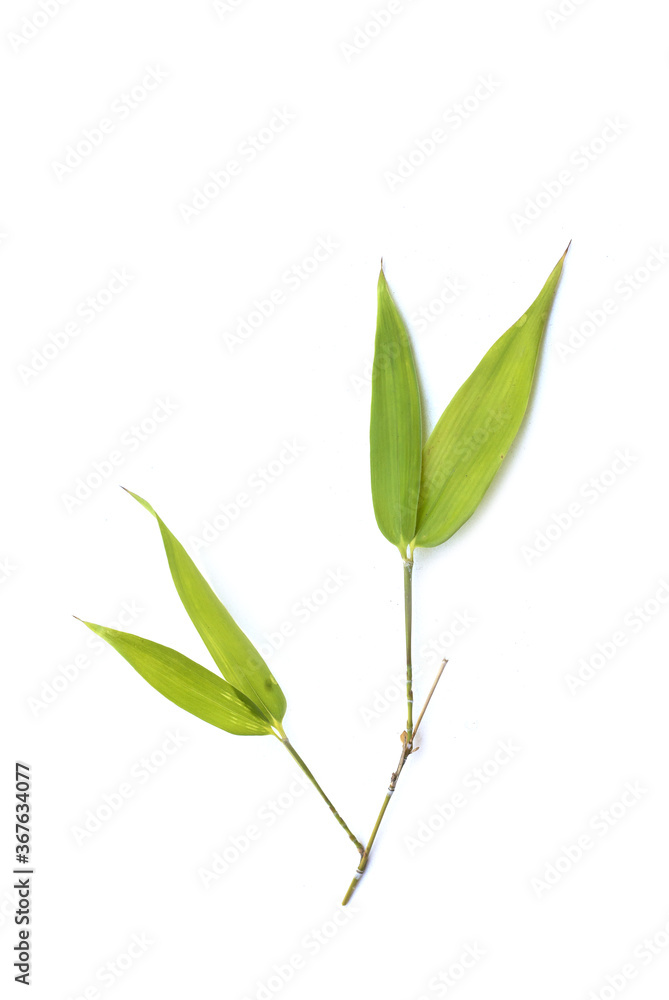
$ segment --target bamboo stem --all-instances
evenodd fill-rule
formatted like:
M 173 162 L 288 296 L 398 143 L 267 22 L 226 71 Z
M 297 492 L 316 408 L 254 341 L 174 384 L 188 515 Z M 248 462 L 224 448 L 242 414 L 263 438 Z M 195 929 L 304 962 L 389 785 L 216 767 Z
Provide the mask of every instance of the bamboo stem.
M 408 738 L 404 738 L 402 752 L 397 769 L 392 774 L 387 793 L 366 847 L 363 851 L 360 864 L 342 902 L 342 907 L 348 903 L 365 871 L 374 842 L 393 793 L 394 793 L 398 778 L 410 754 L 414 752 L 414 748 L 409 746 Z M 420 724 L 448 661 L 444 659 L 441 664 L 434 682 L 418 718 L 413 735 L 414 741 L 417 736 Z
M 350 839 L 355 845 L 359 853 L 363 855 L 365 849 L 361 842 L 357 839 L 323 790 L 306 764 L 293 747 L 287 737 L 283 737 L 277 736 L 301 769 L 312 783 L 326 803 L 339 824 L 345 831 Z
M 410 749 L 413 738 L 413 698 L 412 647 L 412 580 L 413 558 L 403 559 L 404 574 L 405 635 L 406 639 L 406 674 L 407 708 L 406 742 Z
M 366 847 L 362 855 L 360 864 L 348 889 L 342 901 L 342 906 L 347 905 L 357 886 L 366 868 L 372 847 L 376 838 L 377 834 L 395 788 L 397 780 L 407 758 L 406 743 L 403 743 L 403 748 L 398 767 L 391 777 L 390 783 L 385 798 Z

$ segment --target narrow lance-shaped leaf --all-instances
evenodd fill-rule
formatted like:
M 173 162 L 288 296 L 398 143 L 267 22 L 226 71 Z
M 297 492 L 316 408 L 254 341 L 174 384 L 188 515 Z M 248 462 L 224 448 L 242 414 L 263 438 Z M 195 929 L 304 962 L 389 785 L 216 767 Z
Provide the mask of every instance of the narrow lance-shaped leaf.
M 373 361 L 370 437 L 371 481 L 374 510 L 377 523 L 383 535 L 405 555 L 416 529 L 416 513 L 420 486 L 422 437 L 420 396 L 412 351 L 406 326 L 388 287 L 382 267 L 378 282 L 378 304 L 374 362 Z
M 129 662 L 144 679 L 169 700 L 204 721 L 235 735 L 274 735 L 270 724 L 247 697 L 211 671 L 171 648 L 141 637 L 84 621 L 86 626 L 107 642 Z
M 535 301 L 513 326 L 493 345 L 472 374 L 453 397 L 426 443 L 423 453 L 421 492 L 418 510 L 415 546 L 426 547 L 439 545 L 453 535 L 474 512 L 491 483 L 519 429 L 528 404 L 541 341 L 547 325 L 566 254 L 566 250 Z
M 155 517 L 159 526 L 173 580 L 183 605 L 224 678 L 247 697 L 270 722 L 280 727 L 286 708 L 286 699 L 278 683 L 257 650 L 238 626 L 197 568 L 189 555 L 148 502 L 135 494 L 130 494 Z

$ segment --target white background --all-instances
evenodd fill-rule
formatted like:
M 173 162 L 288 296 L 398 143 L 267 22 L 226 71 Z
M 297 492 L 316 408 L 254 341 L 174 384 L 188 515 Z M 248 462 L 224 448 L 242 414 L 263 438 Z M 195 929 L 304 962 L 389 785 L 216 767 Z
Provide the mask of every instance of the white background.
M 407 2 L 373 22 L 384 3 L 240 0 L 236 3 L 82 2 L 7 0 L 2 9 L 2 282 L 4 471 L 0 601 L 4 620 L 1 916 L 2 978 L 13 978 L 13 760 L 30 762 L 34 783 L 33 993 L 36 998 L 171 998 L 457 997 L 574 998 L 665 995 L 668 973 L 666 726 L 666 336 L 662 291 L 667 269 L 666 38 L 653 3 L 558 2 Z M 416 699 L 423 700 L 441 654 L 451 660 L 378 839 L 374 858 L 345 921 L 337 907 L 358 860 L 314 790 L 300 791 L 293 762 L 273 739 L 234 738 L 189 716 L 153 692 L 115 652 L 90 648 L 91 635 L 71 614 L 112 625 L 125 605 L 136 608 L 130 628 L 212 665 L 172 588 L 157 529 L 119 484 L 146 496 L 194 554 L 205 527 L 244 491 L 251 502 L 196 553 L 198 561 L 245 632 L 260 646 L 288 622 L 294 632 L 269 660 L 288 698 L 287 732 L 358 835 L 367 838 L 399 752 L 403 627 L 400 558 L 375 528 L 368 474 L 369 381 L 379 257 L 411 328 L 430 426 L 491 343 L 529 306 L 569 240 L 573 240 L 547 336 L 529 419 L 477 515 L 445 547 L 417 553 L 415 576 Z M 186 221 L 183 205 L 233 158 L 243 169 Z M 274 288 L 285 298 L 240 344 L 229 337 Z M 243 840 L 252 824 L 258 839 L 205 889 L 201 872 Z M 294 290 L 281 277 L 306 260 L 321 239 L 337 246 Z M 277 109 L 293 119 L 250 161 L 242 143 L 274 122 Z M 316 614 L 297 613 L 332 571 L 347 578 Z M 460 790 L 466 803 L 447 824 L 436 811 Z M 112 128 L 93 149 L 80 144 L 104 117 Z M 465 947 L 484 955 L 453 985 Z M 132 793 L 110 817 L 104 801 L 123 785 Z M 104 291 L 116 269 L 127 283 L 107 305 Z M 490 764 L 502 739 L 516 747 L 507 764 Z M 136 90 L 132 112 L 119 110 L 151 69 L 153 91 Z M 474 795 L 471 774 L 486 763 L 491 779 Z M 91 323 L 81 303 L 91 296 L 104 307 Z M 562 854 L 581 838 L 590 838 L 579 861 Z M 391 176 L 410 153 L 415 168 L 401 181 Z M 260 494 L 253 477 L 270 466 L 272 483 Z M 567 684 L 594 657 L 590 681 Z M 169 756 L 160 748 L 176 732 L 183 744 Z M 172 411 L 160 424 L 150 416 L 161 401 Z M 432 148 L 425 141 L 436 127 L 445 140 Z

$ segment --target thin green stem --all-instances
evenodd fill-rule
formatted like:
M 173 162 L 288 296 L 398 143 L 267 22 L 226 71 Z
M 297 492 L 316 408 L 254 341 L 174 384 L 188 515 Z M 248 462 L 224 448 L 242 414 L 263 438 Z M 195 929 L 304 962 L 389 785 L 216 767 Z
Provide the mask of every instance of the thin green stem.
M 406 741 L 410 751 L 413 738 L 413 700 L 412 647 L 412 581 L 413 557 L 403 559 L 404 574 L 405 635 L 406 639 L 406 675 L 407 709 Z
M 347 905 L 357 886 L 366 868 L 372 847 L 376 838 L 377 834 L 395 788 L 397 780 L 408 755 L 406 743 L 403 743 L 403 748 L 398 767 L 391 777 L 390 783 L 383 803 L 366 847 L 362 855 L 360 863 L 352 881 L 342 901 L 342 906 Z
M 410 747 L 406 737 L 403 741 L 402 751 L 397 769 L 393 772 L 385 798 L 366 847 L 362 854 L 361 861 L 342 902 L 343 907 L 348 903 L 365 871 L 373 845 L 390 800 L 394 792 L 400 774 L 410 754 L 414 752 L 414 748 Z M 445 668 L 447 660 L 443 659 L 438 672 L 419 717 L 413 735 L 414 741 L 417 736 L 420 724 L 439 681 Z
M 277 736 L 301 769 L 309 779 L 326 803 L 339 824 L 345 831 L 350 839 L 355 845 L 359 853 L 363 856 L 365 848 L 362 843 L 357 839 L 325 793 L 304 761 L 297 752 L 285 735 L 283 736 Z

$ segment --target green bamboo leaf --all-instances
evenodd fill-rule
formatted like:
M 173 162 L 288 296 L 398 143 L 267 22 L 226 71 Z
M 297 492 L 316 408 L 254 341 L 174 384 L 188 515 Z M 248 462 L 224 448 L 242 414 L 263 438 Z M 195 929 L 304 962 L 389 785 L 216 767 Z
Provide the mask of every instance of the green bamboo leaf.
M 439 545 L 453 535 L 474 512 L 491 483 L 519 429 L 527 408 L 541 341 L 547 326 L 566 254 L 566 250 L 535 301 L 513 326 L 492 346 L 474 371 L 451 400 L 429 438 L 423 452 L 421 492 L 418 509 L 415 546 L 426 547 Z
M 171 648 L 138 636 L 87 622 L 83 623 L 120 653 L 150 685 L 175 704 L 206 722 L 235 735 L 274 735 L 270 723 L 246 696 L 211 671 Z
M 230 615 L 180 543 L 169 530 L 150 504 L 134 493 L 128 492 L 157 519 L 173 580 L 183 605 L 224 678 L 247 697 L 269 721 L 280 728 L 286 709 L 286 699 L 278 683 L 258 652 Z
M 382 267 L 379 275 L 377 321 L 372 379 L 370 439 L 372 496 L 376 521 L 383 535 L 405 555 L 416 529 L 416 514 L 420 487 L 422 434 L 420 397 L 413 355 L 406 326 L 388 287 Z

